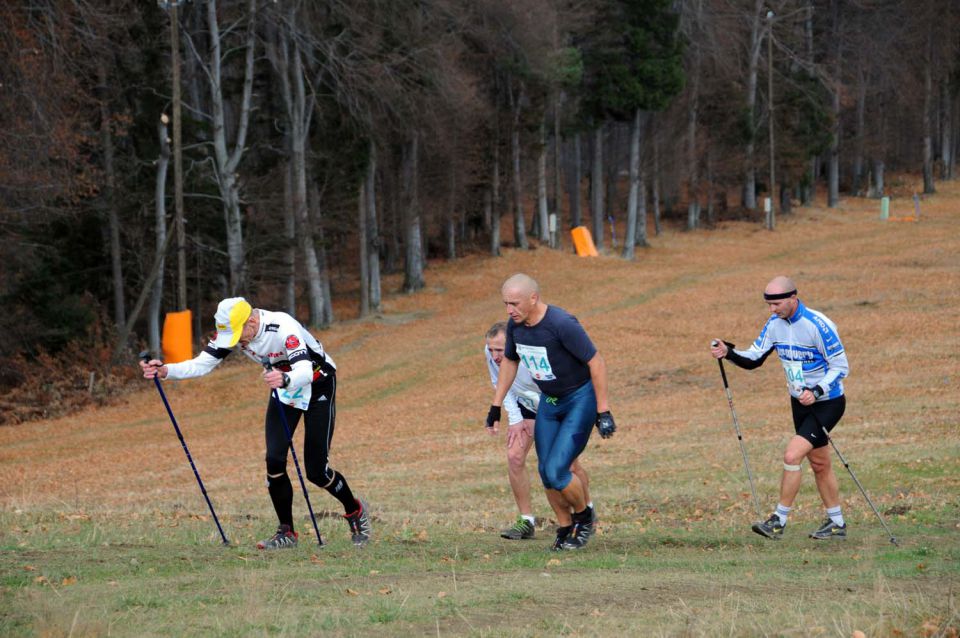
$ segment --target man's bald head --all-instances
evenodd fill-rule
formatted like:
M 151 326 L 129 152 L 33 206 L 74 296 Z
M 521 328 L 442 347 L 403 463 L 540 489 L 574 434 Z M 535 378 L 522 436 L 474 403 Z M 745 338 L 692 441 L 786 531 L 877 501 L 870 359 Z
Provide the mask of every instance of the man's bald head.
M 510 290 L 525 295 L 530 295 L 535 294 L 539 297 L 540 290 L 537 282 L 531 277 L 523 273 L 517 273 L 508 278 L 502 285 L 502 291 Z
M 765 295 L 779 295 L 790 292 L 796 292 L 796 285 L 789 277 L 781 275 L 774 278 L 768 283 L 765 289 Z

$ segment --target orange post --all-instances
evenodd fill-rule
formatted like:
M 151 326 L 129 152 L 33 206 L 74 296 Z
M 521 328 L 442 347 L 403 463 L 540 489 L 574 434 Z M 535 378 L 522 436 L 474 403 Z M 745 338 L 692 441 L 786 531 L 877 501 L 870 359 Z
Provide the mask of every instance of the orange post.
M 183 311 L 167 313 L 164 322 L 162 338 L 162 348 L 164 361 L 168 363 L 176 363 L 192 359 L 192 314 L 189 309 Z
M 582 257 L 589 256 L 598 256 L 598 252 L 593 241 L 590 231 L 585 226 L 578 226 L 571 230 L 572 238 L 577 255 Z

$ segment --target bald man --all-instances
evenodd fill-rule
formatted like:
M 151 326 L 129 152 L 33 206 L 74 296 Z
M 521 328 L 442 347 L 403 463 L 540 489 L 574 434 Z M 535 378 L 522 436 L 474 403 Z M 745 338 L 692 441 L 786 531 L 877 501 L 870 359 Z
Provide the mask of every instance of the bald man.
M 534 439 L 538 457 L 538 470 L 549 502 L 556 516 L 559 528 L 552 549 L 556 551 L 575 550 L 585 547 L 594 530 L 595 517 L 581 479 L 571 471 L 571 466 L 586 447 L 592 429 L 595 425 L 603 438 L 611 437 L 616 429 L 608 404 L 605 362 L 576 317 L 556 306 L 548 305 L 542 301 L 538 284 L 529 275 L 517 274 L 507 279 L 500 291 L 510 319 L 507 325 L 505 349 L 495 393 L 487 419 L 487 427 L 496 428 L 500 422 L 502 404 L 513 383 L 520 365 L 527 370 L 542 393 L 535 420 Z
M 845 352 L 834 323 L 822 313 L 808 308 L 798 299 L 796 285 L 787 276 L 778 276 L 769 282 L 764 291 L 764 300 L 771 314 L 758 337 L 747 350 L 737 350 L 732 343 L 716 338 L 711 345 L 711 353 L 716 358 L 726 358 L 743 369 L 758 368 L 775 349 L 785 372 L 791 403 L 795 432 L 785 449 L 779 501 L 774 513 L 765 521 L 753 523 L 753 531 L 767 538 L 781 539 L 801 483 L 801 469 L 804 458 L 809 460 L 827 517 L 820 527 L 808 536 L 816 540 L 845 539 L 847 528 L 841 510 L 838 482 L 831 463 L 827 434 L 836 426 L 846 409 L 842 379 L 847 376 L 849 368 Z

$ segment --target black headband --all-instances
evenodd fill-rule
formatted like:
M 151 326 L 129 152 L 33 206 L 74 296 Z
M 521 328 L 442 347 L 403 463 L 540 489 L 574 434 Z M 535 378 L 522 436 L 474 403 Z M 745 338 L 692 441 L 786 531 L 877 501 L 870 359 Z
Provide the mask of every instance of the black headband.
M 797 289 L 792 290 L 780 293 L 766 293 L 765 291 L 763 296 L 765 301 L 772 301 L 786 299 L 791 297 L 797 294 Z

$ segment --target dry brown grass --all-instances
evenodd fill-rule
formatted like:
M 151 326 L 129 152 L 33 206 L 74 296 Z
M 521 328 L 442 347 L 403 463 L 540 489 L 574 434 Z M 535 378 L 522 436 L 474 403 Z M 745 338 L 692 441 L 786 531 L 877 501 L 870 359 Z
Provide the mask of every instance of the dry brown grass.
M 719 336 L 743 345 L 754 339 L 766 316 L 761 290 L 773 275 L 790 274 L 798 283 L 802 300 L 836 321 L 851 363 L 847 413 L 835 437 L 880 508 L 929 513 L 955 501 L 960 485 L 957 424 L 960 336 L 955 319 L 960 308 L 960 185 L 950 184 L 924 203 L 920 223 L 880 223 L 877 201 L 846 199 L 839 209 L 810 208 L 779 219 L 776 233 L 745 222 L 726 222 L 713 231 L 665 233 L 631 263 L 609 255 L 589 260 L 553 250 L 509 251 L 500 260 L 474 256 L 428 268 L 428 289 L 414 295 L 388 295 L 383 318 L 342 323 L 318 335 L 339 366 L 338 420 L 331 461 L 375 507 L 382 543 L 397 543 L 398 553 L 424 551 L 428 527 L 442 519 L 450 536 L 494 529 L 514 514 L 506 483 L 502 444 L 483 435 L 482 422 L 492 393 L 482 359 L 482 336 L 488 325 L 505 317 L 497 292 L 504 277 L 521 270 L 539 279 L 546 300 L 578 315 L 608 363 L 612 409 L 620 429 L 612 441 L 593 440 L 584 456 L 604 524 L 598 543 L 623 556 L 650 551 L 649 527 L 696 531 L 701 524 L 738 527 L 753 514 L 716 365 L 707 352 L 710 339 Z M 153 388 L 146 382 L 121 405 L 0 430 L 0 506 L 8 511 L 55 512 L 107 518 L 150 518 L 160 525 L 176 525 L 179 508 L 205 515 L 193 478 Z M 268 396 L 252 363 L 234 360 L 205 379 L 165 384 L 171 403 L 229 535 L 245 544 L 269 527 L 272 514 L 263 484 L 261 423 Z M 757 372 L 728 371 L 765 508 L 774 504 L 780 452 L 791 430 L 782 372 L 774 360 Z M 664 592 L 651 592 L 645 604 L 660 608 L 663 627 L 694 627 L 695 636 L 730 630 L 738 636 L 766 632 L 769 626 L 743 616 L 741 605 L 763 605 L 748 572 L 741 585 L 712 587 L 685 575 L 663 577 Z M 845 503 L 867 535 L 885 541 L 851 483 L 841 476 Z M 811 480 L 801 491 L 797 518 L 812 525 L 821 515 Z M 876 581 L 891 591 L 885 602 L 909 607 L 913 581 L 899 585 Z M 684 591 L 717 616 L 717 624 L 706 623 L 681 600 Z M 484 626 L 492 612 L 480 603 L 462 632 Z M 313 489 L 315 510 L 335 509 L 323 490 Z M 894 199 L 893 215 L 911 212 L 912 201 Z M 940 594 L 957 583 L 950 577 L 931 586 Z M 927 479 L 922 471 L 933 462 L 945 471 Z M 556 633 L 563 626 L 544 625 L 532 633 Z M 855 628 L 854 620 L 834 620 L 844 630 Z

